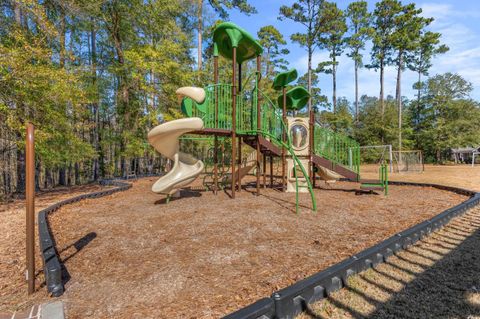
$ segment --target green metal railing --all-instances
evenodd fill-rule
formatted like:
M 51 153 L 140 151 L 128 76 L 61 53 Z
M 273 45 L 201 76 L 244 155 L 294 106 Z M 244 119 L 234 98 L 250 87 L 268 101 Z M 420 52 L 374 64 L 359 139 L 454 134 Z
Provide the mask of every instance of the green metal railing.
M 384 191 L 385 196 L 389 195 L 388 194 L 388 186 L 389 182 L 388 175 L 388 167 L 386 163 L 382 163 L 379 168 L 379 179 L 378 183 L 374 182 L 362 183 L 362 186 L 369 187 L 369 186 L 378 187 L 382 187 Z
M 360 145 L 354 140 L 346 136 L 321 127 L 318 125 L 314 125 L 314 153 L 337 164 L 345 167 L 359 175 L 360 171 Z
M 205 88 L 206 97 L 203 103 L 199 103 L 193 102 L 192 112 L 192 116 L 202 118 L 205 128 L 232 130 L 232 86 L 229 84 L 217 84 L 215 85 L 210 85 Z M 237 93 L 236 101 L 236 132 L 242 134 L 247 134 L 257 129 L 257 87 L 250 91 L 244 91 Z M 261 130 L 275 136 L 276 139 L 281 140 L 282 128 L 282 117 L 281 112 L 269 98 L 261 91 L 259 91 L 261 96 Z

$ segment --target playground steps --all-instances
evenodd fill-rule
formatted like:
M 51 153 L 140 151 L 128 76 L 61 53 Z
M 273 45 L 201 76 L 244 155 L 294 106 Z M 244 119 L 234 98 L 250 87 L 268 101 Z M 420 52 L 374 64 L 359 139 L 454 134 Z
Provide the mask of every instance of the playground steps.
M 358 180 L 361 184 L 360 188 L 361 190 L 370 191 L 383 191 L 385 195 L 388 195 L 388 175 L 387 166 L 384 164 L 382 164 L 379 169 L 379 179 L 364 179 Z
M 258 141 L 260 144 L 260 149 L 261 153 L 266 155 L 269 156 L 281 156 L 282 152 L 281 153 L 281 148 L 275 145 L 262 136 L 258 136 Z M 257 145 L 257 136 L 244 136 L 243 138 L 243 142 L 255 149 L 256 149 Z
M 360 176 L 356 173 L 340 165 L 335 164 L 334 162 L 320 156 L 314 154 L 312 157 L 312 160 L 315 165 L 324 167 L 341 175 L 352 181 L 358 181 Z

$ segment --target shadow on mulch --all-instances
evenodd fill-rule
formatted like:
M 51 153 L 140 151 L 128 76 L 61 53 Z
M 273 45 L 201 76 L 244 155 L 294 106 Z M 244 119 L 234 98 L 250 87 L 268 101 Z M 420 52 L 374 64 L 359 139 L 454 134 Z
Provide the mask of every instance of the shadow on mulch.
M 202 191 L 198 190 L 185 189 L 181 189 L 180 191 L 180 195 L 179 197 L 175 197 L 171 196 L 170 198 L 170 202 L 180 199 L 195 197 L 201 197 L 202 195 Z M 166 204 L 167 202 L 167 197 L 165 197 L 161 199 L 154 202 L 155 205 Z
M 353 318 L 474 318 L 480 318 L 480 230 L 477 228 L 472 234 L 464 235 L 457 234 L 458 229 L 475 229 L 475 221 L 479 221 L 478 217 L 470 221 L 462 219 L 457 219 L 444 228 L 445 232 L 453 231 L 453 235 L 464 238 L 454 238 L 459 242 L 456 247 L 444 254 L 435 249 L 435 253 L 441 256 L 432 266 L 428 266 L 417 259 L 430 260 L 432 249 L 427 247 L 425 242 L 415 245 L 415 252 L 410 248 L 387 262 L 388 266 L 396 270 L 388 273 L 376 269 L 372 269 L 389 280 L 405 284 L 402 290 L 395 292 L 379 280 L 370 280 L 363 273 L 359 275 L 361 279 L 376 290 L 391 294 L 390 299 L 386 302 L 380 302 L 370 288 L 347 286 L 345 289 L 349 298 L 328 298 L 328 302 L 346 316 Z M 366 316 L 361 313 L 361 305 L 348 303 L 353 299 L 358 299 L 375 307 L 374 311 Z M 310 318 L 328 318 L 329 316 L 317 313 L 315 307 L 306 307 L 305 315 Z M 416 277 L 407 284 L 400 274 L 405 273 Z M 453 238 L 447 235 L 441 235 L 442 238 L 434 239 L 440 241 Z M 419 274 L 409 269 L 423 269 Z

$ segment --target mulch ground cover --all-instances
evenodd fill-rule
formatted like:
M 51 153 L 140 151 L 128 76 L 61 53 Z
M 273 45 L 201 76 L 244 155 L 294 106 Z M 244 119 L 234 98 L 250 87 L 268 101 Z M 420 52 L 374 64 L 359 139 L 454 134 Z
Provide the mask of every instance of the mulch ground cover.
M 300 213 L 295 215 L 295 194 L 263 188 L 261 196 L 255 196 L 253 184 L 237 193 L 234 201 L 224 191 L 215 196 L 211 192 L 183 191 L 181 197 L 166 204 L 163 196 L 151 193 L 153 178 L 136 181 L 132 189 L 103 198 L 86 200 L 63 208 L 51 215 L 50 219 L 58 250 L 69 275 L 64 296 L 68 318 L 217 318 L 323 269 L 382 240 L 465 200 L 465 196 L 426 187 L 391 186 L 389 196 L 377 195 L 355 195 L 359 185 L 345 182 L 315 190 L 318 208 L 317 214 L 310 212 L 309 194 L 300 194 Z M 11 306 L 16 300 L 10 300 L 1 307 Z

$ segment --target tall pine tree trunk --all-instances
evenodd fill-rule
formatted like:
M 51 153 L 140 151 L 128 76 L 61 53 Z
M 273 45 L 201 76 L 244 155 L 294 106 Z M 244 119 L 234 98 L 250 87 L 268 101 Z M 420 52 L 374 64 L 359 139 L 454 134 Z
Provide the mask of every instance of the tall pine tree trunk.
M 335 52 L 333 52 L 333 61 L 332 69 L 333 93 L 332 99 L 333 105 L 333 110 L 334 114 L 336 114 L 337 108 L 336 88 L 336 61 Z
M 198 0 L 198 12 L 197 10 L 198 17 L 197 15 L 198 21 L 198 53 L 197 51 L 198 57 L 198 70 L 202 69 L 202 41 L 203 25 L 203 0 Z
M 359 120 L 359 105 L 358 86 L 358 61 L 355 61 L 355 101 L 355 118 L 357 124 Z
M 312 58 L 313 52 L 311 46 L 309 46 L 308 51 L 308 84 L 307 82 L 308 87 L 308 91 L 311 97 L 312 89 Z M 312 109 L 312 100 L 313 99 L 309 98 L 308 103 L 308 110 L 309 114 Z
M 383 122 L 385 110 L 384 99 L 384 61 L 383 58 L 380 62 L 380 92 L 379 99 L 381 110 L 381 116 L 382 122 Z
M 403 52 L 404 51 L 400 50 L 398 56 L 397 74 L 396 89 L 396 99 L 398 110 L 398 151 L 402 151 L 402 111 L 403 105 L 402 107 L 401 88 L 401 78 L 402 74 L 403 58 Z
M 99 155 L 101 151 L 99 145 L 99 103 L 97 99 L 98 97 L 97 74 L 97 66 L 96 43 L 96 37 L 95 22 L 92 17 L 91 24 L 91 32 L 90 36 L 91 44 L 91 64 L 92 82 L 95 92 L 95 96 L 93 104 L 93 115 L 94 119 L 93 138 L 93 146 L 95 150 L 96 155 L 93 161 L 93 180 L 97 181 L 99 177 Z

